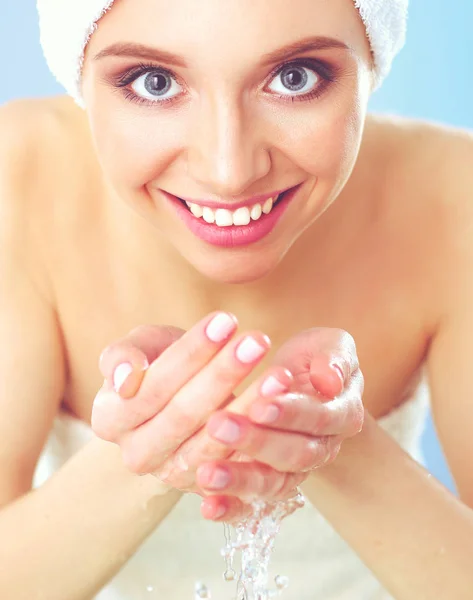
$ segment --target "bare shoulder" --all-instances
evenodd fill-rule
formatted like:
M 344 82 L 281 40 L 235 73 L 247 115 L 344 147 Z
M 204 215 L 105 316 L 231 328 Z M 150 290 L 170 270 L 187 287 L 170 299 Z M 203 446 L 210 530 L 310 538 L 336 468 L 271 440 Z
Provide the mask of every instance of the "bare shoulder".
M 390 182 L 396 181 L 404 192 L 406 201 L 410 204 L 420 220 L 418 224 L 424 223 L 425 235 L 434 236 L 435 246 L 445 259 L 456 262 L 459 258 L 458 251 L 464 257 L 468 247 L 471 258 L 473 254 L 473 238 L 471 234 L 473 225 L 473 131 L 440 124 L 410 120 L 392 121 L 394 143 L 393 162 L 390 172 Z
M 0 129 L 2 133 L 0 140 L 0 158 L 4 168 L 13 168 L 15 165 L 18 170 L 31 169 L 36 166 L 36 176 L 47 175 L 54 165 L 53 160 L 64 162 L 65 152 L 69 159 L 69 154 L 75 147 L 77 159 L 81 159 L 79 142 L 84 142 L 87 137 L 84 112 L 74 104 L 73 100 L 64 95 L 50 98 L 24 99 L 15 100 L 0 106 Z M 49 162 L 51 169 L 44 168 Z
M 405 263 L 416 264 L 421 268 L 425 283 L 426 302 L 434 303 L 434 297 L 438 302 L 437 318 L 441 319 L 457 303 L 460 286 L 468 285 L 473 287 L 473 164 L 473 131 L 440 124 L 396 117 L 370 117 L 367 135 L 373 139 L 371 146 L 381 162 L 380 174 L 384 200 L 391 220 L 406 239 L 410 240 Z
M 380 170 L 385 182 L 392 189 L 400 190 L 411 200 L 415 197 L 420 210 L 427 208 L 445 210 L 463 203 L 473 210 L 471 199 L 473 179 L 473 131 L 437 123 L 393 116 L 370 116 L 367 127 L 369 137 L 373 140 L 370 146 L 372 153 L 379 157 L 384 167 Z
M 2 175 L 8 178 L 10 184 L 19 185 L 24 192 L 29 187 L 37 190 L 39 185 L 46 184 L 49 177 L 60 174 L 65 166 L 69 172 L 73 164 L 81 161 L 81 151 L 86 134 L 84 124 L 84 117 L 80 115 L 82 111 L 67 97 L 60 96 L 51 98 L 15 100 L 0 106 L 0 162 Z M 70 161 L 72 152 L 76 157 L 76 161 Z M 25 202 L 29 195 L 23 195 Z
M 48 228 L 53 221 L 54 199 L 63 196 L 66 181 L 73 185 L 83 171 L 80 166 L 81 160 L 81 148 L 86 146 L 81 140 L 85 135 L 78 107 L 69 99 L 62 96 L 53 98 L 16 100 L 0 106 L 0 216 L 2 239 L 11 248 L 20 248 L 23 258 L 35 262 L 33 273 L 41 269 L 40 258 L 48 238 Z
M 22 141 L 28 140 L 32 141 L 39 136 L 40 141 L 57 140 L 56 136 L 67 130 L 79 117 L 81 109 L 74 105 L 74 101 L 66 96 L 57 96 L 57 97 L 17 99 L 3 104 L 0 108 L 0 119 L 2 130 L 13 133 Z

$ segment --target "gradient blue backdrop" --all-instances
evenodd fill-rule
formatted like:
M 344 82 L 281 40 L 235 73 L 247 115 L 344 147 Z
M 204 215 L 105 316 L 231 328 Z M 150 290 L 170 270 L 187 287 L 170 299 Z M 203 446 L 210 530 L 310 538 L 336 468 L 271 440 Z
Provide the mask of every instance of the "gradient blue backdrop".
M 411 0 L 408 40 L 404 50 L 396 60 L 391 74 L 380 90 L 373 95 L 371 109 L 377 112 L 386 112 L 427 119 L 473 129 L 473 85 L 472 81 L 473 45 L 473 2 L 469 0 Z M 64 92 L 48 72 L 39 44 L 35 0 L 0 0 L 0 103 L 19 97 L 32 96 L 44 96 Z M 428 466 L 432 473 L 454 492 L 455 488 L 442 454 L 430 417 L 423 441 L 423 446 Z

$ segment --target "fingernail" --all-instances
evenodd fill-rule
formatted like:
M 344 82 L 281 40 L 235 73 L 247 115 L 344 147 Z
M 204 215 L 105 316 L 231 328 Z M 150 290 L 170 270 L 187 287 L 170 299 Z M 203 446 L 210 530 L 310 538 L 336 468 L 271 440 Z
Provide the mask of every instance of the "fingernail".
M 265 352 L 266 348 L 259 344 L 254 338 L 250 337 L 246 337 L 238 346 L 236 351 L 236 355 L 239 361 L 245 364 L 251 363 L 261 357 Z
M 220 505 L 217 508 L 216 506 L 214 513 L 213 518 L 218 519 L 216 518 L 220 518 L 226 513 L 226 509 L 224 506 Z
M 330 366 L 333 371 L 336 372 L 340 379 L 342 384 L 342 390 L 344 389 L 345 383 L 345 378 L 343 370 L 341 366 L 337 364 L 331 363 Z
M 232 443 L 238 440 L 241 434 L 240 426 L 234 421 L 230 419 L 225 419 L 222 424 L 218 427 L 212 435 L 216 439 L 225 443 Z
M 234 319 L 227 313 L 220 313 L 214 317 L 207 326 L 206 333 L 207 337 L 212 341 L 217 343 L 226 339 L 234 330 L 237 325 Z
M 287 390 L 287 386 L 282 383 L 275 377 L 271 375 L 263 382 L 262 386 L 260 391 L 262 396 L 268 397 L 275 396 Z
M 226 487 L 230 482 L 230 478 L 229 473 L 225 470 L 221 468 L 214 468 L 207 487 L 215 489 L 222 489 Z
M 120 389 L 123 385 L 127 379 L 129 375 L 133 372 L 133 367 L 131 363 L 123 363 L 118 365 L 115 370 L 113 376 L 113 384 L 115 392 L 119 393 Z
M 281 413 L 280 409 L 274 404 L 271 404 L 266 406 L 254 405 L 250 410 L 250 418 L 257 423 L 266 424 L 275 422 L 279 417 Z

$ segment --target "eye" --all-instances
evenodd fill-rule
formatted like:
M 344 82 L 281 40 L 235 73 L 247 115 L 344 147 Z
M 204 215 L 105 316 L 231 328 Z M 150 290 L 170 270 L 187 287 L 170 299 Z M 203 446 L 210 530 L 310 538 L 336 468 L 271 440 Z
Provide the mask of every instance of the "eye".
M 295 64 L 287 65 L 280 70 L 268 87 L 274 92 L 280 95 L 287 95 L 289 96 L 310 94 L 321 80 L 321 78 L 313 69 Z
M 167 100 L 179 94 L 183 89 L 168 72 L 158 69 L 144 73 L 133 82 L 131 87 L 136 95 L 146 100 L 158 102 L 162 100 Z

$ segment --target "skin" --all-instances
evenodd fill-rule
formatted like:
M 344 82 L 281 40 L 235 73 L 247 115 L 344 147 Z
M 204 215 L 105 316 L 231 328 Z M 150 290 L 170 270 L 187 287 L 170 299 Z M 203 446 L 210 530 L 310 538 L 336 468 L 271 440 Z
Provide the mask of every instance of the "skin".
M 255 14 L 254 28 L 245 24 L 241 4 L 234 3 L 216 11 L 215 2 L 205 3 L 197 9 L 189 2 L 163 11 L 163 31 L 172 32 L 182 13 L 198 17 L 203 27 L 188 37 L 194 26 L 192 18 L 187 21 L 181 35 L 200 51 L 191 53 L 184 44 L 179 54 L 192 55 L 193 64 L 175 71 L 174 83 L 179 90 L 172 103 L 136 106 L 117 98 L 117 88 L 110 85 L 131 63 L 116 57 L 96 58 L 115 40 L 135 39 L 151 47 L 156 33 L 144 17 L 160 7 L 154 2 L 144 2 L 141 18 L 135 19 L 136 7 L 129 3 L 121 3 L 103 19 L 99 33 L 93 37 L 87 49 L 83 86 L 90 126 L 101 164 L 114 191 L 170 241 L 181 256 L 207 278 L 210 290 L 220 283 L 247 283 L 270 276 L 276 284 L 281 281 L 280 264 L 293 245 L 330 205 L 350 175 L 359 149 L 372 76 L 370 51 L 359 15 L 350 2 L 339 2 L 324 12 L 316 31 L 303 20 L 309 15 L 315 18 L 314 5 L 306 0 L 295 15 L 287 15 L 287 3 L 275 4 L 275 17 L 287 23 L 279 38 L 261 39 L 259 23 L 268 17 L 267 5 L 263 2 L 251 7 Z M 204 244 L 190 236 L 181 223 L 163 207 L 160 189 L 188 198 L 209 198 L 209 190 L 223 199 L 248 197 L 269 189 L 282 189 L 300 185 L 297 201 L 292 202 L 283 227 L 277 228 L 274 236 L 251 246 L 227 251 Z M 327 60 L 337 79 L 328 89 L 319 69 L 309 71 L 317 83 L 314 89 L 321 93 L 316 108 L 306 101 L 302 110 L 288 109 L 288 103 L 261 85 L 268 73 L 253 58 L 268 53 L 277 39 L 279 48 L 295 41 L 291 29 L 298 29 L 300 39 L 322 34 L 345 43 L 350 49 L 330 48 L 318 53 L 319 60 Z M 165 469 L 160 476 L 169 482 L 170 465 L 162 465 L 161 452 L 151 440 L 162 439 L 162 432 L 170 430 L 165 408 L 161 422 L 144 425 L 144 421 L 129 423 L 142 434 L 136 435 L 130 463 L 142 472 L 156 472 L 159 465 Z M 221 23 L 213 44 L 203 43 L 210 35 L 211 15 Z M 242 30 L 247 31 L 249 43 L 242 48 L 237 44 L 228 44 L 229 39 L 237 40 Z M 247 475 L 244 495 L 262 476 Z M 173 39 L 162 36 L 161 43 L 167 51 L 173 50 Z M 95 433 L 110 441 L 118 439 L 104 436 L 102 428 L 93 423 Z M 257 119 L 255 136 L 246 136 L 245 132 Z M 134 454 L 148 455 L 152 446 L 154 458 L 152 462 Z M 348 15 L 341 26 L 337 14 L 342 9 Z M 209 410 L 196 421 L 200 425 L 212 415 Z M 148 136 L 151 125 L 159 130 L 159 136 Z M 215 52 L 215 48 L 226 45 L 226 53 Z M 280 435 L 274 446 L 280 448 L 284 440 Z M 325 150 L 314 155 L 314 146 Z M 174 486 L 183 489 L 177 480 L 174 476 Z M 271 292 L 263 282 L 262 291 Z M 147 428 L 149 432 L 146 438 L 141 431 Z M 195 128 L 196 123 L 209 125 Z
M 468 340 L 464 333 L 472 300 L 469 183 L 473 143 L 469 135 L 430 124 L 365 115 L 371 86 L 371 59 L 361 20 L 349 0 L 179 1 L 164 9 L 160 0 L 120 1 L 103 20 L 88 46 L 82 85 L 87 108 L 84 113 L 68 98 L 23 101 L 3 109 L 2 130 L 6 140 L 1 186 L 6 190 L 1 223 L 8 226 L 7 246 L 15 274 L 27 272 L 29 285 L 9 304 L 2 327 L 8 327 L 16 304 L 40 297 L 44 303 L 32 315 L 27 345 L 23 326 L 8 331 L 9 347 L 0 361 L 7 390 L 0 409 L 10 415 L 0 430 L 4 453 L 16 470 L 2 464 L 2 504 L 9 504 L 28 492 L 37 458 L 60 407 L 115 441 L 131 471 L 155 472 L 157 465 L 144 463 L 148 444 L 127 453 L 125 439 L 135 441 L 143 423 L 130 425 L 129 414 L 117 434 L 117 406 L 132 411 L 151 400 L 161 405 L 152 406 L 156 418 L 176 406 L 175 396 L 206 373 L 215 393 L 210 404 L 195 403 L 208 419 L 205 443 L 216 442 L 216 430 L 228 411 L 236 413 L 243 432 L 240 442 L 216 447 L 222 456 L 211 464 L 232 468 L 236 480 L 224 496 L 205 488 L 206 465 L 198 473 L 200 492 L 210 498 L 204 516 L 217 518 L 220 500 L 231 503 L 226 518 L 242 513 L 242 501 L 258 477 L 258 466 L 228 461 L 231 452 L 239 452 L 262 464 L 274 489 L 261 490 L 268 497 L 282 491 L 280 473 L 290 488 L 306 468 L 323 464 L 323 453 L 303 464 L 297 451 L 287 465 L 288 455 L 279 455 L 281 434 L 314 438 L 341 434 L 341 450 L 335 446 L 331 464 L 316 470 L 306 482 L 318 489 L 310 497 L 324 499 L 333 520 L 343 523 L 356 550 L 382 579 L 406 570 L 387 552 L 378 572 L 374 563 L 380 556 L 363 531 L 373 529 L 366 516 L 344 522 L 351 515 L 333 489 L 342 488 L 346 498 L 357 497 L 342 469 L 350 472 L 352 454 L 358 481 L 371 481 L 378 490 L 377 473 L 385 473 L 379 465 L 372 465 L 381 447 L 392 462 L 392 480 L 401 482 L 400 451 L 381 439 L 375 421 L 406 401 L 420 381 L 424 366 L 431 376 L 436 421 L 462 499 L 461 507 L 473 505 L 473 489 L 463 453 L 472 448 L 468 425 Z M 163 203 L 159 188 L 183 196 L 234 201 L 277 189 L 302 184 L 294 201 L 270 237 L 248 248 L 214 249 L 195 238 Z M 193 63 L 178 70 L 190 93 L 171 108 L 132 105 L 107 83 L 110 75 L 140 62 L 130 58 L 92 58 L 111 43 L 126 40 L 155 45 L 180 54 Z M 329 35 L 341 39 L 354 50 L 322 50 L 306 54 L 337 65 L 339 78 L 311 103 L 274 100 L 260 89 L 270 72 L 258 65 L 261 55 L 308 35 Z M 296 344 L 298 356 L 313 350 L 304 372 L 314 375 L 312 400 L 303 399 L 278 425 L 258 428 L 245 411 L 265 400 L 260 385 L 270 373 L 284 380 L 289 390 L 294 382 L 277 355 L 286 344 Z M 239 328 L 210 353 L 204 327 L 216 311 L 225 311 L 237 317 Z M 403 529 L 387 494 L 367 512 L 390 528 L 393 539 Z M 233 352 L 241 338 L 251 335 L 264 346 L 263 355 L 242 369 Z M 122 362 L 134 362 L 136 379 L 119 393 L 113 389 L 113 370 Z M 409 496 L 412 517 L 438 505 L 432 488 Z M 162 388 L 161 399 L 155 392 L 170 364 L 167 349 L 177 352 L 178 389 Z M 328 419 L 327 404 L 341 392 L 340 378 L 328 365 L 334 357 L 341 360 L 346 401 Z M 21 401 L 9 402 L 27 383 L 16 364 L 29 364 L 31 382 L 41 381 Z M 469 532 L 452 502 L 432 523 L 446 522 L 454 514 L 458 531 Z M 409 590 L 433 597 L 429 584 L 414 578 L 424 570 L 415 568 Z M 195 423 L 176 433 L 176 445 L 192 439 Z M 360 431 L 360 395 L 371 446 Z M 320 336 L 308 343 L 297 336 L 320 326 Z M 218 367 L 225 360 L 230 378 L 225 384 Z M 35 337 L 44 322 L 55 335 Z M 181 409 L 192 406 L 188 394 L 181 395 Z M 194 355 L 194 372 L 180 368 Z M 300 423 L 313 418 L 310 437 Z M 315 425 L 323 413 L 327 419 L 321 430 Z M 245 400 L 245 410 L 226 403 Z
M 269 11 L 267 2 L 233 2 L 221 5 L 211 1 L 195 5 L 190 0 L 170 7 L 154 0 L 141 0 L 139 16 L 133 2 L 121 2 L 103 20 L 87 49 L 83 83 L 83 92 L 91 129 L 101 164 L 112 187 L 123 200 L 169 240 L 173 240 L 174 264 L 183 260 L 209 280 L 206 287 L 221 289 L 220 283 L 248 283 L 256 280 L 255 290 L 270 293 L 292 261 L 286 261 L 281 273 L 277 268 L 294 243 L 331 203 L 349 177 L 359 148 L 371 82 L 369 48 L 359 14 L 349 0 L 338 0 L 328 7 L 326 1 L 301 0 L 298 11 L 292 11 L 284 0 L 278 0 Z M 299 184 L 303 187 L 274 236 L 250 247 L 223 252 L 195 239 L 175 216 L 166 211 L 158 190 L 164 190 L 180 197 L 238 201 L 258 194 L 291 187 Z M 343 41 L 352 48 L 352 52 L 332 49 L 318 52 L 316 59 L 329 61 L 330 68 L 339 73 L 336 83 L 316 102 L 288 102 L 262 90 L 275 64 L 262 68 L 257 58 L 275 49 L 314 35 L 322 35 Z M 176 69 L 183 91 L 174 103 L 160 106 L 138 106 L 127 102 L 108 81 L 136 64 L 136 60 L 108 57 L 96 62 L 93 57 L 117 40 L 131 40 L 155 47 L 157 37 L 162 48 L 184 56 L 189 63 L 188 68 Z M 158 14 L 161 28 L 158 36 L 152 15 Z M 182 42 L 176 45 L 175 30 L 178 23 Z M 320 81 L 314 89 L 323 90 L 324 79 L 317 75 Z M 261 35 L 263 22 L 272 34 Z M 241 31 L 245 33 L 245 43 L 241 44 Z M 312 56 L 306 52 L 300 58 Z
M 259 360 L 241 361 L 238 350 L 249 338 L 248 334 L 229 339 L 237 324 L 235 318 L 232 331 L 216 344 L 207 334 L 210 323 L 222 316 L 216 313 L 187 332 L 140 328 L 123 343 L 106 349 L 101 360 L 106 381 L 96 398 L 92 414 L 92 429 L 103 439 L 120 445 L 127 467 L 139 474 L 153 473 L 172 488 L 215 495 L 203 501 L 202 512 L 209 519 L 240 520 L 250 510 L 249 503 L 256 498 L 274 500 L 293 496 L 298 485 L 307 478 L 310 471 L 334 460 L 344 439 L 359 433 L 363 423 L 363 406 L 361 400 L 363 384 L 353 339 L 345 333 L 337 330 L 315 328 L 295 336 L 280 349 L 275 358 L 275 365 L 236 398 L 230 392 Z M 113 374 L 127 353 L 137 368 L 119 387 Z M 267 336 L 254 335 L 263 356 L 269 347 Z M 270 405 L 280 413 L 268 420 L 263 411 Z M 140 357 L 136 351 L 145 341 L 148 351 Z M 132 357 L 126 345 L 132 345 L 135 351 Z M 144 376 L 143 363 L 151 365 Z M 223 403 L 227 410 L 214 412 Z M 243 453 L 229 452 L 228 445 Z M 283 395 L 290 389 L 298 392 Z
M 105 179 L 98 184 L 103 208 L 103 223 L 97 223 L 97 236 L 104 227 L 112 231 L 111 256 L 126 258 L 113 286 L 134 283 L 118 293 L 127 306 L 142 305 L 142 322 L 176 323 L 186 330 L 217 305 L 229 310 L 245 329 L 261 327 L 256 336 L 268 335 L 275 349 L 296 333 L 309 329 L 317 312 L 322 323 L 338 325 L 349 306 L 339 306 L 337 315 L 322 297 L 315 281 L 326 281 L 324 292 L 332 304 L 338 286 L 349 285 L 346 274 L 329 283 L 335 272 L 340 273 L 340 255 L 367 226 L 372 208 L 361 204 L 356 192 L 366 175 L 359 155 L 364 132 L 366 160 L 373 161 L 377 124 L 365 133 L 366 107 L 372 83 L 371 56 L 362 21 L 350 1 L 342 0 L 333 3 L 301 1 L 296 12 L 282 0 L 268 8 L 264 1 L 251 5 L 252 25 L 248 25 L 239 1 L 226 5 L 223 12 L 211 1 L 200 4 L 198 11 L 190 1 L 164 10 L 156 0 L 142 0 L 139 15 L 133 2 L 120 2 L 103 19 L 87 48 L 83 78 L 83 93 L 87 108 L 85 115 L 67 107 L 85 142 L 84 155 L 90 156 L 92 144 Z M 164 204 L 159 189 L 184 197 L 235 200 L 300 184 L 299 192 L 272 236 L 246 247 L 226 250 L 200 242 Z M 174 70 L 189 87 L 187 95 L 172 104 L 144 106 L 128 102 L 110 80 L 137 64 L 137 58 L 107 57 L 96 61 L 94 57 L 117 40 L 134 41 L 150 46 L 157 45 L 153 15 L 160 13 L 160 47 L 192 59 L 187 68 Z M 267 92 L 268 75 L 277 64 L 262 68 L 258 56 L 312 35 L 324 35 L 344 42 L 350 50 L 328 49 L 302 53 L 299 58 L 314 58 L 329 64 L 337 78 L 323 89 L 324 80 L 316 73 L 322 94 L 316 99 L 291 103 Z M 83 405 L 77 388 L 68 384 L 65 403 L 73 413 L 89 421 L 91 396 Z M 186 297 L 186 289 L 197 285 L 207 300 L 175 305 L 175 296 Z M 409 388 L 398 386 L 377 410 L 384 415 Z M 244 375 L 262 378 L 272 358 L 268 352 L 267 361 L 256 360 Z M 141 466 L 150 446 L 141 440 L 139 456 L 127 461 L 131 468 Z M 278 297 L 279 301 L 267 320 L 257 316 L 268 299 Z M 283 316 L 287 306 L 297 307 L 301 317 L 289 321 Z M 411 354 L 417 363 L 426 340 L 420 337 Z M 274 21 L 270 36 L 261 34 L 269 13 Z M 164 310 L 163 288 L 168 289 L 173 311 Z M 146 289 L 147 300 L 134 298 L 131 288 Z M 155 280 L 161 262 L 171 278 Z M 249 474 L 241 495 L 247 494 L 256 477 Z M 417 376 L 412 367 L 405 372 L 407 387 Z M 97 290 L 89 275 L 82 287 Z M 243 47 L 236 42 L 244 29 L 247 39 Z M 174 33 L 178 25 L 182 41 L 177 48 Z M 95 433 L 109 440 L 100 427 L 94 423 Z M 71 338 L 66 344 L 78 351 L 78 342 Z M 168 429 L 165 420 L 152 437 Z M 59 300 L 62 306 L 71 306 L 71 297 Z M 350 435 L 359 430 L 359 422 L 347 430 Z M 107 321 L 118 325 L 121 318 L 115 315 Z M 343 214 L 350 228 L 338 225 Z M 61 287 L 67 283 L 59 274 L 55 278 Z M 353 296 L 350 300 L 352 321 L 355 317 Z M 229 399 L 221 390 L 220 405 Z M 140 472 L 157 470 L 148 464 Z M 346 331 L 354 331 L 347 319 Z M 183 22 L 182 13 L 192 17 Z

